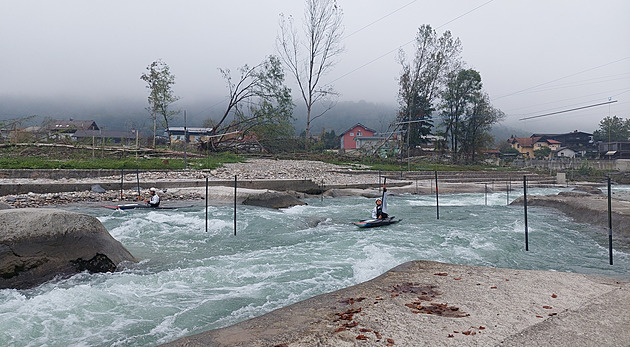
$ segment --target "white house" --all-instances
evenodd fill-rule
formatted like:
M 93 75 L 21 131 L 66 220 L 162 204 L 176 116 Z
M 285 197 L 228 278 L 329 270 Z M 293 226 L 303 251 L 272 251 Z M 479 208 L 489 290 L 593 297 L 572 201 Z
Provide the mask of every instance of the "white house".
M 214 128 L 209 128 L 187 127 L 186 129 L 183 127 L 169 127 L 166 131 L 169 137 L 171 143 L 178 142 L 183 142 L 186 135 L 187 139 L 188 137 L 187 142 L 195 142 L 199 140 L 207 141 L 213 129 Z
M 560 147 L 556 152 L 556 156 L 559 158 L 575 158 L 576 154 L 577 153 L 573 150 L 567 147 Z

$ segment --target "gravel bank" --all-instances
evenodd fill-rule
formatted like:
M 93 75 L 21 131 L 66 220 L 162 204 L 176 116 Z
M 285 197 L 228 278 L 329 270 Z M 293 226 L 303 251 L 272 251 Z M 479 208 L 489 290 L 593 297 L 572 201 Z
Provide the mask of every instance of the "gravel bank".
M 317 184 L 336 185 L 373 184 L 378 182 L 378 177 L 362 174 L 353 167 L 330 164 L 317 161 L 291 160 L 253 159 L 243 163 L 229 163 L 220 168 L 208 172 L 204 171 L 141 172 L 137 176 L 135 172 L 127 172 L 122 180 L 126 182 L 135 182 L 139 179 L 141 189 L 145 190 L 149 188 L 145 182 L 194 181 L 204 181 L 207 176 L 209 180 L 233 180 L 235 175 L 240 180 L 309 180 Z M 83 191 L 39 194 L 33 193 L 14 195 L 8 195 L 0 197 L 0 202 L 4 202 L 16 208 L 49 206 L 56 206 L 87 202 L 98 203 L 102 202 L 113 203 L 124 203 L 137 201 L 138 194 L 136 190 L 129 189 L 123 191 L 122 198 L 120 190 L 109 190 L 103 193 L 88 191 Z M 112 183 L 117 183 L 121 181 L 121 176 L 111 176 L 94 179 L 65 179 L 61 180 L 20 178 L 16 179 L 8 178 L 0 179 L 0 184 L 9 184 L 14 185 L 38 183 L 43 185 L 62 182 L 66 183 L 71 182 L 95 184 Z M 188 201 L 203 200 L 205 196 L 201 189 L 168 189 L 160 193 L 162 201 Z

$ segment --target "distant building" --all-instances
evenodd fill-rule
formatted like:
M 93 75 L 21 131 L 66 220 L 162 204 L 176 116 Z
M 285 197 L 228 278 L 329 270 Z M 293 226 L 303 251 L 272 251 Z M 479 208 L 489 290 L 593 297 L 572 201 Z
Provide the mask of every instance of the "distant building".
M 533 134 L 532 137 L 541 137 L 547 139 L 552 139 L 561 143 L 557 148 L 564 147 L 569 148 L 575 152 L 576 157 L 597 156 L 597 149 L 593 141 L 593 134 L 576 130 L 572 132 L 559 134 Z
M 511 137 L 508 141 L 511 147 L 519 151 L 524 158 L 534 158 L 534 152 L 548 146 L 551 150 L 551 156 L 559 156 L 570 157 L 571 153 L 573 157 L 591 155 L 596 151 L 594 147 L 592 134 L 576 131 L 563 134 L 534 134 L 529 137 Z
M 185 141 L 189 143 L 193 143 L 199 141 L 208 141 L 212 132 L 213 128 L 186 127 L 186 129 L 183 127 L 169 127 L 166 131 L 168 138 L 171 143 L 181 142 Z
M 360 123 L 358 123 L 352 127 L 344 132 L 340 136 L 340 148 L 344 150 L 355 149 L 361 148 L 361 146 L 365 146 L 368 144 L 372 144 L 376 141 L 381 141 L 384 139 L 381 137 L 375 137 L 376 131 L 372 129 L 366 127 Z
M 519 151 L 523 157 L 530 158 L 534 158 L 534 143 L 540 138 L 526 137 L 511 137 L 508 141 L 511 147 Z
M 70 138 L 76 132 L 80 130 L 86 131 L 89 130 L 95 131 L 100 130 L 95 121 L 91 120 L 75 120 L 71 118 L 68 120 L 54 120 L 50 122 L 47 126 L 47 130 L 50 137 L 59 139 L 64 138 Z
M 556 156 L 559 158 L 575 158 L 576 154 L 577 153 L 573 150 L 567 147 L 560 147 L 556 152 Z
M 630 159 L 630 142 L 607 142 L 599 144 L 599 153 L 601 158 L 610 159 Z

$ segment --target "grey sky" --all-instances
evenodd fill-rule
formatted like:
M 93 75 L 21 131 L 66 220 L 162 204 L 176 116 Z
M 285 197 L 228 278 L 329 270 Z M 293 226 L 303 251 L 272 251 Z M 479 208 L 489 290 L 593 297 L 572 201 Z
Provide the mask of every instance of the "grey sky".
M 344 12 L 346 50 L 332 72 L 326 78 L 341 94 L 341 100 L 397 104 L 397 78 L 401 69 L 396 60 L 398 47 L 411 53 L 413 39 L 420 25 L 429 24 L 440 33 L 449 30 L 462 41 L 464 62 L 481 73 L 484 86 L 494 105 L 508 114 L 507 122 L 539 131 L 560 132 L 576 130 L 593 131 L 604 116 L 630 117 L 630 0 L 521 0 L 454 0 L 450 1 L 404 0 L 338 0 Z M 151 62 L 160 58 L 168 64 L 176 78 L 175 93 L 182 98 L 180 105 L 227 93 L 218 67 L 235 69 L 244 64 L 255 65 L 274 52 L 280 12 L 302 19 L 303 0 L 220 1 L 112 0 L 1 0 L 0 5 L 0 115 L 2 97 L 37 97 L 100 102 L 104 100 L 146 100 L 147 91 L 140 76 Z M 524 121 L 519 118 L 579 107 L 607 101 L 609 97 L 619 102 L 611 105 Z M 208 102 L 208 107 L 224 108 L 214 102 Z

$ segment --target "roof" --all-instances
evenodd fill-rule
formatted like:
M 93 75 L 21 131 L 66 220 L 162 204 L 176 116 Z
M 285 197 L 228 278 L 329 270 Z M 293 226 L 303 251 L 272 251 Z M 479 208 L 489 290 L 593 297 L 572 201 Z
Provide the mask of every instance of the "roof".
M 94 120 L 75 120 L 71 119 L 69 120 L 56 120 L 52 121 L 48 127 L 52 130 L 64 131 L 65 130 L 81 130 L 79 129 L 86 130 L 92 128 L 99 129 Z
M 514 144 L 512 143 L 517 143 L 522 147 L 533 147 L 533 144 L 538 141 L 541 137 L 533 137 L 535 138 L 529 137 L 513 137 L 508 140 L 509 143 Z
M 351 127 L 347 130 L 340 134 L 342 135 L 339 136 L 342 136 L 347 133 L 349 132 L 358 126 L 364 128 L 366 130 L 370 131 L 374 133 L 376 133 L 376 130 L 369 128 L 360 123 L 358 123 Z
M 214 129 L 212 128 L 192 127 L 185 127 L 187 128 L 181 127 L 169 127 L 166 132 L 183 132 L 185 131 L 189 133 L 209 133 Z
M 534 134 L 531 136 L 537 136 L 542 137 L 553 138 L 564 137 L 572 135 L 576 135 L 580 134 L 590 136 L 594 135 L 592 133 L 588 133 L 576 130 L 575 130 L 572 132 L 557 134 Z

